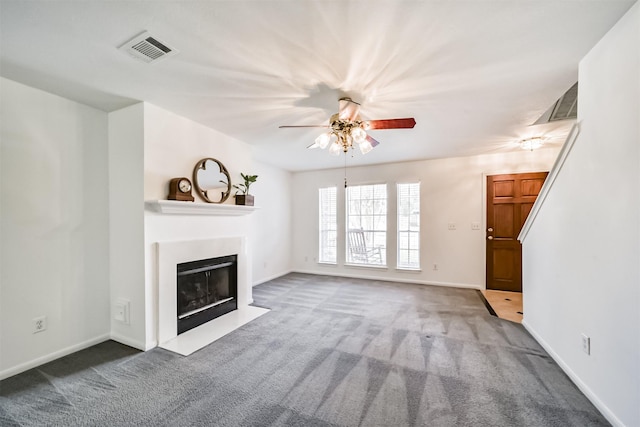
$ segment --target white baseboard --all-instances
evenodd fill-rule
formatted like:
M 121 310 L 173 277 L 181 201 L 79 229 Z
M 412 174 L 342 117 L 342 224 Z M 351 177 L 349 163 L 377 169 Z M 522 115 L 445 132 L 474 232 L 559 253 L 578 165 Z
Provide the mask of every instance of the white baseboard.
M 77 344 L 73 345 L 46 355 L 4 370 L 0 372 L 0 380 L 13 376 L 57 359 L 92 346 L 111 339 L 109 334 L 104 334 Z
M 146 351 L 157 346 L 157 343 L 151 343 L 149 344 L 135 340 L 129 338 L 116 333 L 110 333 L 110 339 L 133 348 L 141 350 Z
M 553 359 L 581 391 L 614 427 L 625 427 L 625 424 L 616 417 L 616 416 L 580 378 L 570 367 L 534 329 L 523 319 L 522 324 L 524 327 L 545 350 Z
M 254 282 L 252 286 L 256 286 L 258 285 L 277 278 L 283 276 L 292 272 L 292 270 L 286 270 L 286 271 L 276 274 L 270 276 L 265 278 L 262 278 Z
M 481 285 L 458 283 L 429 281 L 392 277 L 369 276 L 365 274 L 353 274 L 341 272 L 335 272 L 303 270 L 294 270 L 291 272 L 306 274 L 331 276 L 382 281 L 386 281 L 424 285 L 461 288 L 479 290 L 484 289 Z

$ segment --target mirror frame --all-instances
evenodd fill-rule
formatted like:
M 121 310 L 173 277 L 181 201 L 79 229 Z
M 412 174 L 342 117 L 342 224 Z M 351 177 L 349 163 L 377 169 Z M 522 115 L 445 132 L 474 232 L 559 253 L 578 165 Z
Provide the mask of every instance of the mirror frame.
M 231 191 L 231 179 L 228 171 L 222 163 L 216 159 L 212 158 L 204 158 L 196 163 L 193 171 L 193 175 L 194 187 L 197 193 L 205 202 L 209 203 L 213 203 L 220 204 L 224 202 L 229 198 Z M 219 172 L 225 175 L 227 179 L 227 190 L 222 193 L 222 197 L 220 201 L 215 201 L 208 198 L 206 189 L 203 190 L 200 186 L 198 180 L 198 172 L 201 170 L 206 170 L 206 165 L 205 167 L 207 161 L 212 161 L 216 163 L 219 167 Z

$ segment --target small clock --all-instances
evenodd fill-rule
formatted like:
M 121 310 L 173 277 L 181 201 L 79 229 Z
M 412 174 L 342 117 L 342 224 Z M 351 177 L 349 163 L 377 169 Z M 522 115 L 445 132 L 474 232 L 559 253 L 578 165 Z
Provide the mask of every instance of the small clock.
M 182 177 L 171 179 L 169 183 L 169 194 L 167 198 L 170 200 L 185 201 L 189 201 L 193 202 L 194 198 L 191 193 L 192 189 L 191 181 L 188 178 Z

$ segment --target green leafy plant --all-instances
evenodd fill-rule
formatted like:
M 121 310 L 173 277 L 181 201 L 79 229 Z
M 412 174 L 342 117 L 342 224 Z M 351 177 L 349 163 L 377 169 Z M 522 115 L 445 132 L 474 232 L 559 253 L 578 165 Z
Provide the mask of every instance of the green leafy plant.
M 240 174 L 244 181 L 245 182 L 237 185 L 232 186 L 238 190 L 236 194 L 240 193 L 244 195 L 248 195 L 249 193 L 249 188 L 252 183 L 255 183 L 258 177 L 257 175 L 246 175 L 242 173 Z

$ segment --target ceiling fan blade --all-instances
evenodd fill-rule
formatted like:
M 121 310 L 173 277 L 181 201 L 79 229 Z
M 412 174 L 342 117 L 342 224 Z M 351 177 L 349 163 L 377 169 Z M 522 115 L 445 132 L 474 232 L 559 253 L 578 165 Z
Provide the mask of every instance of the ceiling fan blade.
M 339 118 L 343 120 L 347 120 L 352 121 L 356 120 L 359 113 L 360 104 L 355 102 L 348 97 L 344 97 L 339 100 Z
M 412 128 L 415 126 L 416 122 L 414 118 L 397 118 L 399 119 L 394 119 L 372 120 L 364 121 L 364 126 L 365 130 L 388 129 Z
M 282 125 L 278 127 L 281 128 L 323 128 L 327 128 L 330 126 L 328 125 Z
M 366 140 L 370 143 L 372 147 L 375 147 L 381 143 L 370 136 L 368 135 L 367 134 Z

